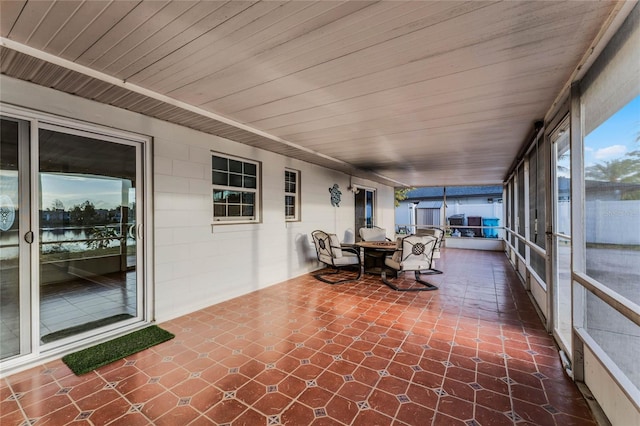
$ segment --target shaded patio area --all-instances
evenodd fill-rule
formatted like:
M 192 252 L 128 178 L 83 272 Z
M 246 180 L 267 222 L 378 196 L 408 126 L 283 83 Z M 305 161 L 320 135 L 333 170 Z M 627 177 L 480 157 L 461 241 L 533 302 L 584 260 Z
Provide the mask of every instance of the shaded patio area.
M 545 331 L 530 300 L 503 253 L 446 249 L 436 265 L 445 274 L 428 277 L 441 289 L 431 292 L 395 292 L 381 283 L 378 276 L 365 275 L 360 281 L 330 286 L 307 275 L 159 324 L 177 335 L 175 339 L 77 378 L 60 360 L 2 379 L 0 393 L 2 425 L 43 424 L 110 424 L 328 425 L 596 425 L 585 401 L 571 380 L 564 375 L 553 340 Z

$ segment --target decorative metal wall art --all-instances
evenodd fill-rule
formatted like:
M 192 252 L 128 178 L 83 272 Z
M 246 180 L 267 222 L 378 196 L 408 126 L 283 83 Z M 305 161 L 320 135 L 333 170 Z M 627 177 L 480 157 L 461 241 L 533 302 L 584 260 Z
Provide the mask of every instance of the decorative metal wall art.
M 338 184 L 334 184 L 330 189 L 329 187 L 329 191 L 331 195 L 331 202 L 332 206 L 337 207 L 339 207 L 339 204 L 341 200 L 341 196 L 342 192 L 339 190 L 339 186 Z

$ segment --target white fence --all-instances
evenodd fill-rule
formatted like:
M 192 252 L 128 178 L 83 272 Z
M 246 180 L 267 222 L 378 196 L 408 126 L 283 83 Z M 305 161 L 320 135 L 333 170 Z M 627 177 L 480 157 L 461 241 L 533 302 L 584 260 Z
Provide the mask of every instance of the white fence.
M 465 214 L 465 225 L 467 225 L 466 219 L 471 216 L 486 218 L 499 218 L 498 226 L 504 226 L 503 211 L 503 203 L 465 203 L 447 202 L 446 217 L 441 217 L 441 226 L 446 226 L 448 217 L 458 214 Z M 398 208 L 396 208 L 395 215 L 396 226 L 406 226 L 421 225 L 421 223 L 416 223 L 416 206 L 409 202 L 401 202 Z M 445 214 L 444 209 L 440 209 L 441 215 Z M 417 210 L 421 210 L 418 206 Z
M 585 203 L 586 213 L 586 243 L 592 243 L 612 244 L 627 245 L 640 245 L 640 200 L 628 200 L 624 201 L 589 201 Z

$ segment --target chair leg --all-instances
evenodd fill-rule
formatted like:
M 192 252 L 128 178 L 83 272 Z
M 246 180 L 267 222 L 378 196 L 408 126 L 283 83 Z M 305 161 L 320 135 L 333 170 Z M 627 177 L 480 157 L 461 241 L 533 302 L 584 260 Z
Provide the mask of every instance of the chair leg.
M 360 279 L 362 271 L 362 267 L 358 266 L 357 276 L 354 278 L 347 278 L 340 280 L 336 280 L 334 281 L 324 278 L 325 275 L 335 275 L 341 272 L 338 268 L 334 269 L 333 272 L 328 272 L 320 274 L 314 274 L 313 276 L 317 279 L 328 284 L 340 284 L 352 281 L 356 281 Z
M 415 271 L 415 277 L 416 281 L 424 285 L 427 288 L 424 290 L 436 290 L 439 288 L 433 284 L 426 281 L 420 278 L 421 272 L 419 271 Z M 439 271 L 438 271 L 436 272 L 443 273 Z
M 381 279 L 384 284 L 396 291 L 428 291 L 437 290 L 438 287 L 428 282 L 421 279 L 420 276 L 420 271 L 415 271 L 415 278 L 418 283 L 425 287 L 410 288 L 404 289 L 406 288 L 400 288 L 387 279 L 385 270 L 383 270 L 381 275 Z
M 431 266 L 429 269 L 425 270 L 421 270 L 420 273 L 422 275 L 433 275 L 440 274 L 444 273 L 440 270 L 434 268 L 435 263 L 432 260 Z
M 419 271 L 420 274 L 423 275 L 433 275 L 442 274 L 443 272 L 439 270 L 435 269 L 431 269 L 423 271 Z

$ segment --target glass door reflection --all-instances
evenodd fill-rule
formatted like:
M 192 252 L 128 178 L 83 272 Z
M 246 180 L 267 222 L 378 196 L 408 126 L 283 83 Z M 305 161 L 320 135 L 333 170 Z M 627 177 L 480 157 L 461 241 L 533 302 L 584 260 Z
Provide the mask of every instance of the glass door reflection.
M 358 188 L 354 198 L 355 200 L 355 229 L 356 241 L 360 241 L 359 230 L 361 228 L 370 228 L 374 226 L 375 222 L 374 216 L 375 208 L 375 190 L 372 190 L 364 188 Z
M 30 327 L 29 308 L 30 303 L 29 292 L 30 288 L 29 269 L 29 245 L 22 236 L 29 230 L 28 215 L 28 196 L 24 197 L 24 187 L 28 187 L 26 180 L 28 165 L 21 164 L 28 160 L 27 148 L 29 127 L 28 123 L 18 120 L 2 117 L 0 125 L 1 134 L 0 143 L 0 359 L 5 360 L 29 351 L 29 331 Z
M 45 344 L 131 319 L 139 315 L 138 266 L 138 254 L 136 237 L 137 213 L 136 190 L 139 186 L 138 169 L 140 149 L 135 143 L 126 143 L 77 131 L 72 132 L 53 126 L 43 126 L 39 131 L 39 184 L 40 340 Z
M 571 283 L 571 226 L 570 159 L 571 161 L 569 130 L 569 124 L 566 119 L 551 136 L 553 159 L 555 168 L 554 172 L 553 197 L 553 262 L 553 303 L 554 307 L 553 324 L 554 330 L 567 356 L 571 358 L 572 312 Z

